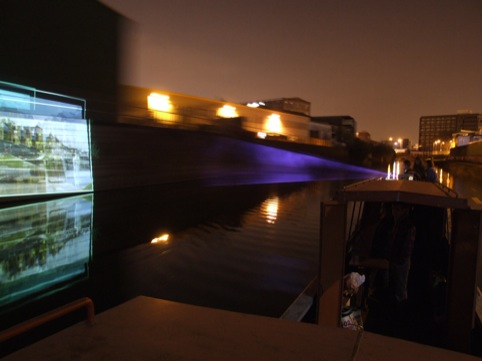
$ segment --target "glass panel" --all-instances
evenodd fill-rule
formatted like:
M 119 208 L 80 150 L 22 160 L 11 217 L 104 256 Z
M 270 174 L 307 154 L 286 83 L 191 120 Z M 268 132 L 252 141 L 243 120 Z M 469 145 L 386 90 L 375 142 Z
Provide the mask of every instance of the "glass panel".
M 93 198 L 92 194 L 64 198 L 57 200 L 37 203 L 0 210 L 0 310 L 19 300 L 26 298 L 32 299 L 36 295 L 61 288 L 80 280 L 85 279 L 88 275 L 88 268 L 91 257 L 91 237 Z
M 80 192 L 88 192 L 93 190 L 93 182 L 90 149 L 90 136 L 88 122 L 84 117 L 85 111 L 85 100 L 44 92 L 37 91 L 31 88 L 0 82 L 0 197 Z

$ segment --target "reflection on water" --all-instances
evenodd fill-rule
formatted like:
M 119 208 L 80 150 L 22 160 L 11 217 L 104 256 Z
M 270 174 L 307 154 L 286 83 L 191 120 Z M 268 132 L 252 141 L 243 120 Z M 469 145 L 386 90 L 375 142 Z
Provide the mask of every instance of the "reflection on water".
M 195 191 L 197 196 L 177 202 L 177 206 L 164 205 L 171 212 L 163 214 L 161 209 L 150 210 L 149 214 L 156 222 L 139 224 L 137 234 L 141 239 L 144 232 L 144 241 L 119 252 L 114 260 L 103 261 L 101 270 L 94 269 L 92 276 L 104 289 L 103 299 L 98 297 L 96 303 L 114 303 L 113 294 L 118 299 L 126 300 L 141 294 L 148 296 L 204 306 L 275 317 L 279 317 L 296 297 L 316 275 L 318 267 L 319 221 L 320 199 L 330 199 L 340 182 L 316 182 L 307 183 L 219 188 L 211 195 L 212 189 Z M 176 227 L 174 218 L 170 225 L 162 224 L 165 217 L 175 211 L 178 219 L 187 220 L 200 207 L 203 213 L 182 227 Z M 162 237 L 161 229 L 169 229 L 169 237 Z M 102 281 L 104 269 L 109 269 L 109 275 Z M 203 192 L 207 192 L 209 201 L 205 202 Z M 118 223 L 127 225 L 123 218 Z M 112 292 L 106 292 L 112 286 Z M 145 198 L 138 198 L 141 203 Z
M 455 176 L 448 171 L 441 168 L 436 168 L 438 180 L 441 184 L 448 187 L 452 189 L 461 197 L 469 199 L 474 197 L 478 198 L 482 198 L 482 183 L 479 178 L 466 176 L 464 177 L 460 176 Z
M 449 188 L 453 188 L 454 184 L 454 178 L 450 173 L 445 171 L 441 168 L 436 168 L 436 170 L 438 178 L 439 183 Z
M 265 218 L 266 222 L 274 224 L 276 221 L 278 213 L 279 201 L 279 197 L 275 196 L 270 198 L 263 202 L 261 209 L 261 216 Z
M 60 287 L 73 280 L 86 277 L 91 254 L 91 243 L 92 195 L 86 195 L 2 209 L 0 211 L 0 309 L 4 309 L 12 303 L 26 298 L 30 299 L 41 292 Z
M 388 164 L 387 168 L 387 172 L 386 179 L 398 179 L 399 177 L 402 162 L 401 160 L 393 162 L 395 163 L 392 164 L 394 165 Z

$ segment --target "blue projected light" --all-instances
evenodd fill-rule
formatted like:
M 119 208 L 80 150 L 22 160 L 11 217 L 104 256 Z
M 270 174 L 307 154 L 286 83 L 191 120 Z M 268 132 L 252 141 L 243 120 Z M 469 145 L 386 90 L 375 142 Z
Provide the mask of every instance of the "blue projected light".
M 384 172 L 378 171 L 314 156 L 276 148 L 262 145 L 239 141 L 235 143 L 225 144 L 222 140 L 218 144 L 214 145 L 212 151 L 220 153 L 220 149 L 235 149 L 238 156 L 237 163 L 230 174 L 226 176 L 226 170 L 208 169 L 205 174 L 206 184 L 211 186 L 234 185 L 280 183 L 301 182 L 319 181 L 323 180 L 364 179 L 385 176 Z
M 35 90 L 35 89 L 8 83 L 0 82 L 0 197 L 87 192 L 93 191 L 93 183 L 90 148 L 90 138 L 88 122 L 85 118 L 86 100 Z

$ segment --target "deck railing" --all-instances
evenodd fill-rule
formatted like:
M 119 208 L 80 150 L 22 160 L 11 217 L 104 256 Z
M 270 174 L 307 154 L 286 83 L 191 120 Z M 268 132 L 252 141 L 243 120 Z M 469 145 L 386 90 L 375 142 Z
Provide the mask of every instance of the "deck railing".
M 10 339 L 56 319 L 85 307 L 86 309 L 86 320 L 88 324 L 93 325 L 95 321 L 94 318 L 95 314 L 93 301 L 89 298 L 85 297 L 51 311 L 43 314 L 7 329 L 0 333 L 0 343 L 4 342 Z

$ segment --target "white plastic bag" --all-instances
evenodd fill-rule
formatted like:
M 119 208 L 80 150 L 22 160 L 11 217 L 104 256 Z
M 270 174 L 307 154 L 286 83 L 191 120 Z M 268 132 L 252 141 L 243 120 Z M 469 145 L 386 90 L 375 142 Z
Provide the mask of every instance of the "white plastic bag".
M 345 275 L 344 279 L 345 283 L 345 289 L 347 290 L 351 290 L 356 292 L 361 285 L 365 282 L 365 276 L 360 274 L 356 272 L 353 272 L 346 275 Z

